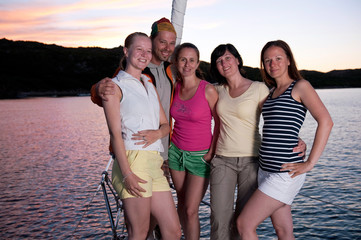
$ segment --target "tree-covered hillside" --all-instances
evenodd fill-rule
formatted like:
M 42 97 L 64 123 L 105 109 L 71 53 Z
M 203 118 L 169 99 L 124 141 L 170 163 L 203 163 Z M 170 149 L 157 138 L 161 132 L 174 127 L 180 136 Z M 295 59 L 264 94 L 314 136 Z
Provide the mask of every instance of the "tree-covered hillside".
M 83 48 L 67 48 L 55 45 L 50 45 L 36 42 L 22 41 L 13 41 L 5 39 L 0 39 L 0 80 L 1 84 L 0 91 L 0 98 L 14 98 L 28 96 L 40 96 L 55 95 L 59 96 L 70 95 L 88 94 L 92 84 L 107 76 L 111 77 L 118 66 L 121 57 L 123 53 L 122 46 L 111 49 L 107 49 L 95 47 Z M 326 73 L 305 70 L 301 72 L 305 79 L 309 80 L 315 88 L 354 87 L 361 87 L 361 69 L 354 70 L 337 70 Z M 261 81 L 260 73 L 258 68 L 244 67 L 247 77 L 251 79 Z M 206 80 L 214 82 L 209 72 L 210 65 L 206 62 L 202 62 L 200 66 L 205 75 Z
M 50 92 L 68 95 L 80 93 L 88 93 L 90 88 L 93 83 L 106 76 L 112 76 L 113 72 L 118 66 L 120 58 L 122 55 L 122 47 L 110 49 L 94 48 L 67 48 L 55 45 L 48 45 L 35 42 L 11 41 L 4 39 L 0 39 L 0 63 L 1 67 L 0 76 L 1 85 L 0 92 L 0 98 L 10 98 L 15 97 L 24 92 L 43 93 Z

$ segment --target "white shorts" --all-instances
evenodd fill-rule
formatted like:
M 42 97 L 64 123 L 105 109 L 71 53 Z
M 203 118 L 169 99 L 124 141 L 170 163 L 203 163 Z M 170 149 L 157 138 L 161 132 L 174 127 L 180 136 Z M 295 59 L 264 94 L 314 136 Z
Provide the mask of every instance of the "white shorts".
M 259 167 L 258 176 L 258 182 L 259 186 L 258 189 L 265 194 L 271 197 L 288 205 L 291 205 L 294 199 L 302 187 L 305 181 L 306 175 L 305 173 L 295 177 L 296 178 L 291 178 L 288 172 L 276 173 L 264 171 Z

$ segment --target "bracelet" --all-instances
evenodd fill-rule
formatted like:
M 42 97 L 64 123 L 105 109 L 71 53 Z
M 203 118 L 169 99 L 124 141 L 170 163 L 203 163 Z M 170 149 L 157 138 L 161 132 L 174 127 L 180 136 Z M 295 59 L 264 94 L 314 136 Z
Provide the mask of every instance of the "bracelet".
M 129 173 L 123 177 L 122 183 L 123 182 L 124 183 L 127 177 L 128 177 L 134 173 L 131 171 L 129 172 L 131 173 Z

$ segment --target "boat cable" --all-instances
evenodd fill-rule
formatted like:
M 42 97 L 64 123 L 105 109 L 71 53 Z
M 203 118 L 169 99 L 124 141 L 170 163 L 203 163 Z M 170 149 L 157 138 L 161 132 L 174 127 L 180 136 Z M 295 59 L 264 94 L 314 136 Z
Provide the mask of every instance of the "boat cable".
M 353 209 L 352 209 L 348 207 L 333 203 L 327 201 L 314 197 L 309 196 L 304 194 L 298 193 L 298 195 L 317 201 L 324 203 L 326 205 L 331 205 L 338 208 L 348 211 L 360 214 L 361 212 L 361 210 Z M 207 202 L 203 200 L 200 202 L 210 207 L 211 206 L 210 203 Z M 174 186 L 172 185 L 171 186 L 174 190 Z M 207 194 L 209 192 L 208 188 L 207 190 Z
M 352 209 L 348 207 L 343 206 L 338 204 L 332 203 L 318 198 L 309 196 L 304 194 L 299 193 L 297 194 L 307 198 L 321 202 L 328 205 L 331 205 L 338 208 L 352 212 L 361 214 L 361 210 Z
M 101 187 L 102 183 L 103 179 L 102 181 L 99 184 L 95 192 L 90 200 L 90 201 L 86 206 L 86 208 L 80 218 L 70 237 L 74 237 L 74 235 L 77 230 L 77 229 L 85 215 L 86 215 L 93 200 L 99 191 Z M 104 177 L 105 174 L 108 170 L 111 163 L 113 159 L 113 157 L 111 156 L 105 169 L 102 175 L 104 176 L 101 178 L 104 179 L 105 175 Z

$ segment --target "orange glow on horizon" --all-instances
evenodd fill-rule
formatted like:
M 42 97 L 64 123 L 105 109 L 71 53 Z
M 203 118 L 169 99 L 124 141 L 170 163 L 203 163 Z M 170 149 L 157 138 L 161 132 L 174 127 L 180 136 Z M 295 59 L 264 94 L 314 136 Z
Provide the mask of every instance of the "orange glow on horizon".
M 36 41 L 51 44 L 56 44 L 68 47 L 89 46 L 98 46 L 110 48 L 116 47 L 123 44 L 124 39 L 129 33 L 134 32 L 134 25 L 149 24 L 149 17 L 141 16 L 134 16 L 126 17 L 122 14 L 116 15 L 100 15 L 94 14 L 100 11 L 116 11 L 123 12 L 127 9 L 136 8 L 140 8 L 145 6 L 149 7 L 149 2 L 145 0 L 139 1 L 131 1 L 108 0 L 104 1 L 88 0 L 84 0 L 70 4 L 54 3 L 30 4 L 13 5 L 11 10 L 0 10 L 0 38 L 6 38 L 10 40 L 17 40 Z M 156 0 L 156 2 L 162 2 L 162 0 Z M 150 32 L 150 26 L 146 31 Z M 154 2 L 151 7 L 155 7 Z M 92 13 L 96 16 L 91 16 Z

